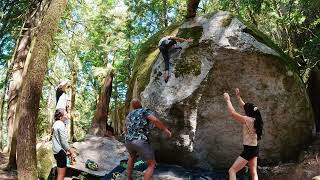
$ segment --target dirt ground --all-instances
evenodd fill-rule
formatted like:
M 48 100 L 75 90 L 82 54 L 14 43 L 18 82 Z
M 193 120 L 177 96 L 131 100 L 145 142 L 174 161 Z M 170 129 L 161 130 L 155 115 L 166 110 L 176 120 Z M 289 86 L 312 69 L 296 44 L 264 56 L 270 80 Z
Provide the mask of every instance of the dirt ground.
M 289 163 L 281 164 L 277 166 L 269 167 L 260 167 L 259 170 L 260 179 L 267 180 L 310 180 L 314 177 L 320 175 L 320 137 L 318 137 L 309 147 L 306 151 L 302 152 L 301 157 L 302 155 L 301 161 L 297 163 Z
M 301 156 L 301 161 L 296 163 L 284 163 L 277 166 L 267 167 L 259 167 L 258 171 L 260 180 L 312 180 L 313 177 L 320 175 L 320 137 L 314 141 L 312 145 L 310 145 L 308 149 L 303 152 Z M 5 169 L 8 158 L 6 154 L 0 153 L 0 180 L 17 180 L 17 171 L 6 171 Z

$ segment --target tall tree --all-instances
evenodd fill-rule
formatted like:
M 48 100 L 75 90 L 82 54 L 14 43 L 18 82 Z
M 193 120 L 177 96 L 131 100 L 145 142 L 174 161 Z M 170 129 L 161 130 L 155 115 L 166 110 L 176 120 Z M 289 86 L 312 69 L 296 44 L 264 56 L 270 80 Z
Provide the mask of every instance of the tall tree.
M 36 149 L 36 125 L 42 86 L 47 67 L 50 49 L 53 42 L 53 37 L 57 29 L 59 20 L 63 13 L 66 6 L 66 0 L 52 0 L 44 16 L 40 26 L 33 41 L 33 47 L 30 52 L 31 56 L 27 62 L 23 72 L 23 81 L 17 111 L 16 117 L 18 122 L 18 135 L 17 142 L 19 145 L 17 148 L 17 161 L 18 179 L 25 180 L 37 180 Z
M 35 16 L 30 17 L 22 28 L 23 28 L 22 36 L 18 43 L 17 53 L 14 53 L 13 67 L 11 76 L 12 76 L 9 86 L 8 111 L 7 116 L 7 131 L 8 129 L 7 138 L 7 145 L 9 153 L 9 157 L 8 168 L 16 168 L 16 128 L 14 128 L 16 109 L 17 104 L 21 85 L 22 81 L 22 74 L 25 62 L 31 45 L 31 30 L 35 21 Z
M 70 116 L 71 114 L 70 121 L 71 121 L 70 128 L 70 137 L 73 142 L 77 141 L 76 140 L 76 136 L 75 138 L 74 133 L 75 126 L 74 128 L 75 112 L 75 108 L 76 94 L 77 78 L 78 70 L 77 66 L 78 58 L 76 54 L 72 63 L 71 61 L 71 99 Z
M 107 123 L 109 111 L 109 106 L 112 89 L 113 72 L 112 67 L 113 66 L 109 66 L 109 69 L 107 66 L 107 71 L 103 81 L 103 84 L 101 88 L 101 92 L 98 99 L 97 104 L 96 110 L 92 123 L 92 133 L 96 135 L 102 136 L 105 134 L 106 130 Z
M 32 47 L 32 41 L 34 41 L 34 36 L 36 27 L 38 27 L 42 19 L 41 18 L 47 7 L 48 3 L 47 1 L 37 0 L 31 3 L 29 7 L 29 12 L 25 21 L 21 28 L 21 36 L 18 37 L 16 50 L 13 54 L 12 67 L 11 74 L 11 78 L 9 86 L 8 111 L 7 116 L 7 145 L 9 153 L 9 159 L 8 163 L 7 168 L 16 168 L 16 158 L 17 136 L 17 128 L 19 123 L 15 118 L 17 110 L 17 106 L 19 99 L 20 94 L 23 80 L 24 80 L 22 75 L 25 70 L 25 63 L 27 59 L 31 57 Z
M 196 16 L 198 7 L 200 2 L 200 0 L 188 0 L 187 7 L 187 13 L 186 18 L 191 18 Z

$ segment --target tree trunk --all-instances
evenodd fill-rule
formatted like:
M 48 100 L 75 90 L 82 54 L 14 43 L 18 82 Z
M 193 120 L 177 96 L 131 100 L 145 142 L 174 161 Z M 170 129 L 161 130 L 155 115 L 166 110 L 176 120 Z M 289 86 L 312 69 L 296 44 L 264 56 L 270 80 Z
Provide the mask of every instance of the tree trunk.
M 10 71 L 10 67 L 9 67 L 6 73 L 6 75 L 3 83 L 3 87 L 1 95 L 0 106 L 0 148 L 2 151 L 2 142 L 3 126 L 3 118 L 4 112 L 5 96 L 7 88 L 7 85 L 9 77 Z M 9 61 L 8 63 L 10 63 Z
M 8 129 L 7 138 L 7 145 L 9 153 L 9 159 L 7 169 L 16 168 L 16 155 L 17 131 L 18 123 L 15 118 L 17 110 L 16 108 L 19 100 L 19 92 L 21 92 L 22 82 L 23 84 L 23 79 L 22 74 L 25 69 L 25 63 L 30 56 L 31 47 L 34 40 L 33 35 L 34 35 L 33 31 L 34 31 L 41 21 L 41 15 L 45 8 L 48 3 L 45 1 L 33 1 L 30 5 L 30 11 L 28 15 L 29 17 L 25 22 L 20 33 L 20 37 L 18 37 L 17 45 L 17 49 L 13 55 L 11 80 L 9 86 L 8 110 L 7 115 L 7 131 Z
M 114 84 L 114 93 L 115 95 L 114 100 L 115 104 L 114 109 L 114 115 L 113 122 L 114 134 L 116 134 L 117 136 L 118 132 L 118 120 L 119 120 L 117 115 L 118 103 L 118 93 L 117 88 L 118 86 L 117 81 L 117 77 L 115 74 L 114 81 L 115 79 Z
M 17 160 L 18 180 L 37 180 L 36 147 L 36 125 L 39 108 L 40 99 L 44 77 L 47 70 L 47 66 L 50 48 L 53 42 L 53 37 L 58 28 L 58 22 L 63 13 L 66 6 L 66 0 L 52 0 L 49 6 L 41 24 L 39 27 L 37 35 L 34 42 L 34 48 L 31 48 L 32 57 L 27 60 L 23 73 L 23 80 L 17 111 L 16 118 L 19 123 L 18 126 L 18 135 L 17 142 L 20 146 L 17 146 Z
M 197 9 L 200 2 L 200 0 L 188 0 L 187 7 L 187 13 L 186 18 L 192 18 L 196 16 Z
M 316 133 L 320 135 L 320 72 L 319 67 L 318 69 L 317 66 L 313 69 L 312 69 L 308 82 L 308 90 L 311 103 L 313 107 L 315 124 L 316 132 Z
M 53 85 L 51 85 L 49 92 L 48 98 L 47 109 L 47 121 L 49 125 L 48 134 L 51 135 L 52 128 L 54 121 L 54 114 L 53 110 L 55 106 L 55 89 Z
M 167 0 L 163 0 L 163 8 L 164 8 L 162 17 L 163 19 L 164 27 L 167 27 L 168 26 L 168 22 L 167 11 L 168 8 L 167 5 L 168 7 L 167 2 L 168 4 Z
M 107 122 L 108 118 L 109 106 L 110 98 L 112 90 L 112 86 L 113 74 L 112 69 L 109 74 L 104 78 L 103 87 L 101 88 L 101 92 L 98 99 L 96 111 L 93 119 L 91 133 L 95 135 L 103 136 L 105 134 L 106 130 Z
M 77 79 L 77 68 L 75 63 L 77 62 L 77 56 L 75 56 L 75 58 L 73 62 L 72 61 L 71 74 L 71 105 L 70 110 L 71 114 L 70 119 L 70 137 L 72 142 L 74 142 L 76 141 L 76 137 L 74 135 L 74 128 L 75 104 L 76 91 Z
M 22 74 L 24 66 L 28 53 L 31 42 L 31 20 L 29 20 L 23 27 L 25 30 L 22 31 L 22 37 L 20 41 L 18 41 L 18 47 L 13 61 L 12 74 L 12 79 L 10 80 L 9 89 L 8 107 L 7 118 L 7 144 L 9 155 L 8 169 L 17 167 L 16 166 L 16 135 L 14 126 L 16 109 L 20 89 L 22 82 Z

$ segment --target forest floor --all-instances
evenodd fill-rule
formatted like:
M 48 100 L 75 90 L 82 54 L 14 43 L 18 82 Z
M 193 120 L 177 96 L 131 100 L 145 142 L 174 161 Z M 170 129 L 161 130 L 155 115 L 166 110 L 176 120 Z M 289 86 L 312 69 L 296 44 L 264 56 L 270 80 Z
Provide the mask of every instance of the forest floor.
M 310 180 L 314 177 L 320 175 L 320 138 L 317 138 L 309 147 L 308 149 L 302 152 L 299 162 L 293 163 L 284 163 L 277 166 L 267 167 L 259 167 L 259 179 L 266 180 Z M 17 171 L 6 171 L 5 168 L 8 161 L 8 157 L 5 153 L 0 153 L 0 180 L 17 180 Z
M 15 171 L 9 171 L 5 170 L 6 168 L 6 166 L 8 162 L 8 156 L 5 154 L 0 152 L 0 180 L 16 180 L 17 178 L 17 172 Z
M 299 162 L 291 163 L 286 163 L 271 167 L 260 167 L 259 170 L 259 176 L 264 180 L 310 180 L 314 177 L 316 176 L 320 176 L 320 137 L 318 137 L 308 148 L 308 149 L 302 152 L 300 156 L 300 161 Z

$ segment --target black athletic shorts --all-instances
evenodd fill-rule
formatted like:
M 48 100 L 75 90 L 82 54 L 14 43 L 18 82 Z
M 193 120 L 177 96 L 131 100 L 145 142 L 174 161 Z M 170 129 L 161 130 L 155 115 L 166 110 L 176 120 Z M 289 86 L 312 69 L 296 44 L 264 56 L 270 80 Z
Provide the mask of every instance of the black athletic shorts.
M 244 148 L 242 154 L 241 152 L 240 156 L 248 161 L 255 157 L 258 157 L 259 153 L 259 147 L 257 146 L 253 146 L 243 145 Z
M 62 150 L 60 150 L 59 153 L 55 154 L 54 155 L 55 160 L 56 158 L 57 163 L 57 167 L 62 168 L 68 167 L 67 166 L 67 157 L 66 153 Z

